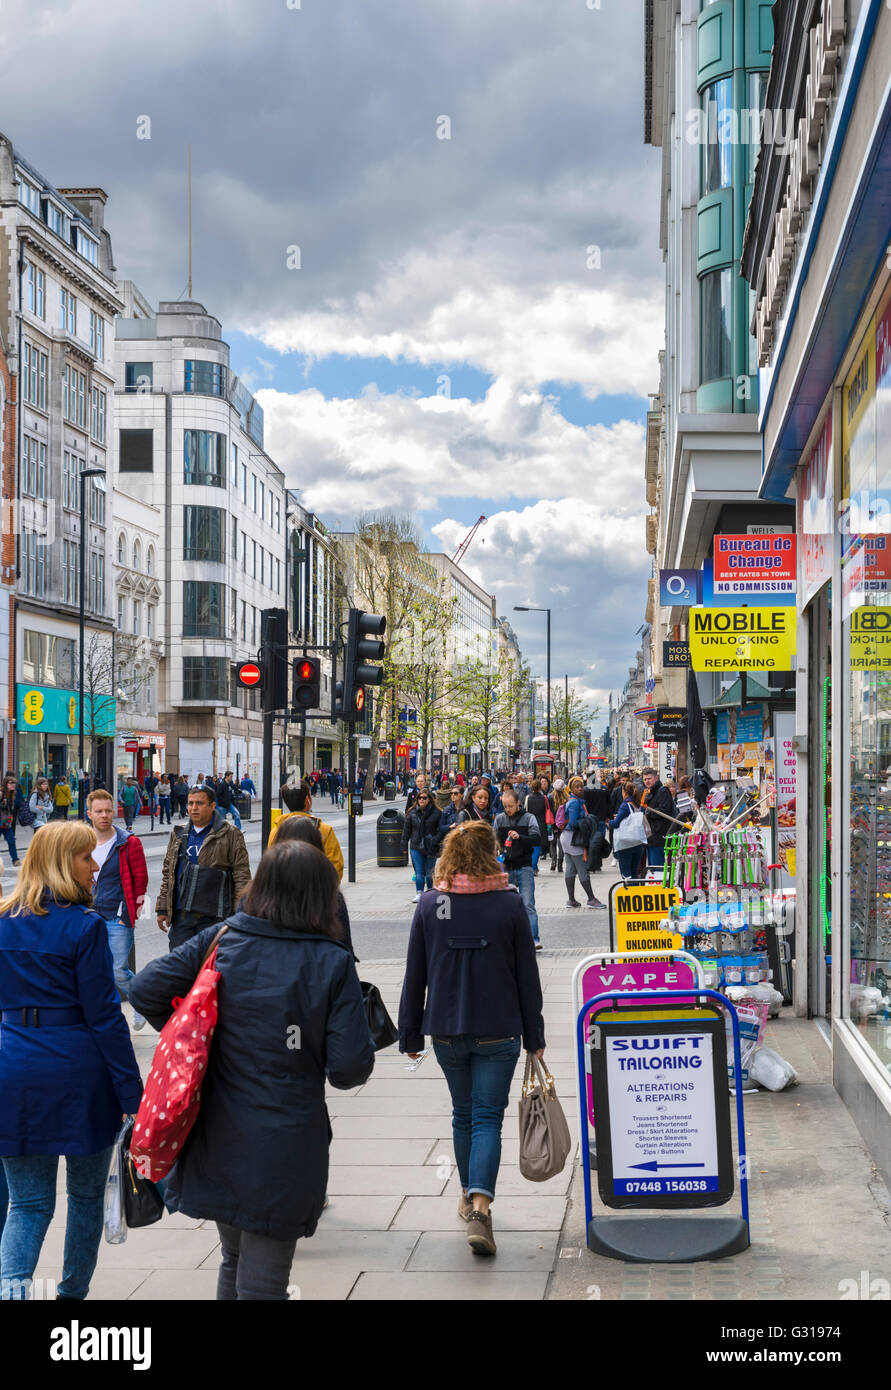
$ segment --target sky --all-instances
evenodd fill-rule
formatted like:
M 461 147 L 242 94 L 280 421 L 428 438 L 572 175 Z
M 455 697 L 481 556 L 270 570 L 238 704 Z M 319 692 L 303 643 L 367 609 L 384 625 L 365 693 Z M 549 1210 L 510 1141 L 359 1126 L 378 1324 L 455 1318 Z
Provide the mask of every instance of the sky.
M 513 613 L 515 603 L 552 608 L 552 669 L 604 716 L 610 692 L 620 692 L 637 649 L 652 564 L 644 543 L 644 424 L 664 336 L 664 278 L 658 243 L 659 158 L 643 145 L 643 0 L 189 0 L 129 0 L 3 0 L 0 17 L 3 132 L 56 185 L 101 185 L 109 195 L 106 215 L 119 276 L 133 279 L 153 302 L 186 296 L 186 162 L 190 143 L 193 175 L 193 295 L 221 320 L 232 363 L 264 407 L 267 449 L 310 509 L 344 530 L 362 509 L 399 507 L 415 514 L 429 548 L 452 553 L 480 514 L 487 515 L 463 562 L 468 573 L 495 595 L 537 677 L 545 672 L 544 615 Z

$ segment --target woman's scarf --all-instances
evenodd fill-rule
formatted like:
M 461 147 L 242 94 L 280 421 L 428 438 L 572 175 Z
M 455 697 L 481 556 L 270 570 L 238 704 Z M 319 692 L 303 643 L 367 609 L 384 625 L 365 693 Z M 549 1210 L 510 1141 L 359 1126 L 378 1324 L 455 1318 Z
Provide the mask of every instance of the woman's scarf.
M 507 890 L 509 885 L 508 873 L 501 871 L 481 878 L 473 878 L 465 874 L 456 874 L 449 886 L 441 882 L 433 884 L 436 890 L 464 894 L 473 894 Z

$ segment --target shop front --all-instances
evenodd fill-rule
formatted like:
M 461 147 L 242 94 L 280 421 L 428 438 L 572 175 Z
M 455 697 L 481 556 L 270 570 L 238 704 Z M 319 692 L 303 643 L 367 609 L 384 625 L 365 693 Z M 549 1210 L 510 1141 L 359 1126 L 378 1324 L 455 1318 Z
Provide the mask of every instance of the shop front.
M 16 685 L 16 752 L 18 777 L 23 790 L 29 794 L 36 776 L 47 776 L 53 784 L 63 778 L 70 782 L 73 790 L 77 788 L 80 732 L 79 715 L 80 702 L 77 691 L 21 683 Z M 84 770 L 88 778 L 100 773 L 107 783 L 111 773 L 111 763 L 116 717 L 116 700 L 111 696 L 84 697 Z

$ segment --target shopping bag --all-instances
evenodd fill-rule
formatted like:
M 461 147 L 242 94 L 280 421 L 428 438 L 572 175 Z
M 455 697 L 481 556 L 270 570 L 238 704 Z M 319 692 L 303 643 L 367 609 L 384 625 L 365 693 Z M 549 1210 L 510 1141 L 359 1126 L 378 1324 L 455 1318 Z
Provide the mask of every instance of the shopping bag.
M 613 851 L 637 848 L 647 843 L 647 838 L 643 813 L 635 808 L 620 824 L 613 833 Z
M 140 1173 L 141 1163 L 137 1166 L 130 1151 L 134 1122 L 131 1118 L 124 1124 L 117 1141 L 121 1151 L 124 1212 L 127 1229 L 135 1229 L 153 1224 L 162 1218 L 165 1209 L 163 1198 L 155 1183 Z
M 542 1182 L 559 1174 L 563 1169 L 572 1147 L 572 1141 L 564 1112 L 557 1097 L 553 1077 L 533 1052 L 527 1054 L 522 1094 L 519 1104 L 519 1165 L 522 1175 L 531 1181 Z
M 381 1050 L 393 1044 L 398 1038 L 398 1032 L 388 1013 L 379 990 L 373 983 L 362 981 L 361 986 L 367 1022 L 375 1050 Z
M 175 1011 L 162 1030 L 136 1118 L 130 1150 L 142 1174 L 155 1182 L 167 1175 L 179 1157 L 200 1110 L 201 1085 L 205 1075 L 218 1014 L 218 987 L 220 975 L 214 966 L 218 942 L 229 926 L 225 923 L 215 937 L 187 997 L 173 1000 Z
M 127 1237 L 127 1227 L 124 1210 L 123 1187 L 123 1160 L 122 1137 L 127 1130 L 130 1123 L 129 1120 L 122 1128 L 114 1145 L 109 1172 L 106 1183 L 104 1202 L 104 1230 L 105 1240 L 111 1244 L 120 1244 L 125 1242 Z

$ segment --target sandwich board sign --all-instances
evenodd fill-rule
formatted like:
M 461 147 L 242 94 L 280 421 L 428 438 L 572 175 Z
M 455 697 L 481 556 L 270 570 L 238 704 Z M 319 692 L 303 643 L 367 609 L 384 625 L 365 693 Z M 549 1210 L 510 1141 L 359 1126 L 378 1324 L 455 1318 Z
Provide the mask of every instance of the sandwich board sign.
M 722 1205 L 733 1197 L 734 1179 L 724 1021 L 712 1010 L 701 1009 L 697 1018 L 660 1017 L 652 1012 L 639 1014 L 630 1022 L 619 1013 L 597 1014 L 591 1055 L 594 1098 L 598 1119 L 598 1189 L 604 1205 L 614 1208 L 687 1208 Z
M 678 946 L 678 939 L 670 931 L 662 929 L 660 924 L 670 913 L 671 909 L 683 902 L 683 893 L 679 888 L 638 881 L 618 881 L 611 886 L 608 898 L 611 947 L 618 951 L 672 950 Z

